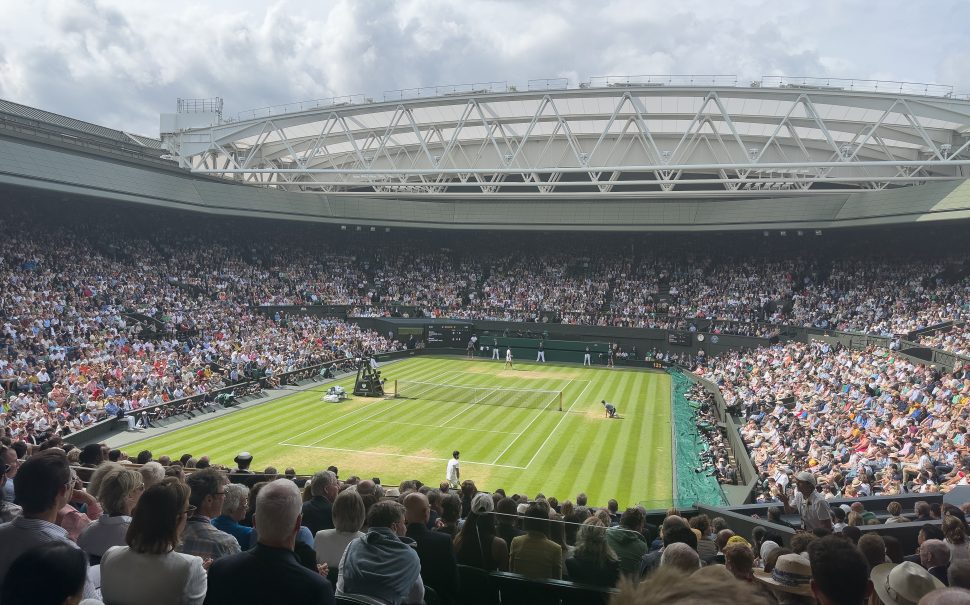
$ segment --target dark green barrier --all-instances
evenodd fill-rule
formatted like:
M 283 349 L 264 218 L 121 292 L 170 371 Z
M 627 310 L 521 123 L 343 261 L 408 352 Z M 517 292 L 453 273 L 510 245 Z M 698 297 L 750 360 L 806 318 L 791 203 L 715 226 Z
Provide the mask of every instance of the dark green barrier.
M 696 420 L 696 409 L 686 395 L 691 385 L 689 378 L 678 369 L 672 369 L 670 373 L 673 384 L 672 410 L 674 450 L 674 471 L 675 503 L 689 505 L 697 503 L 718 506 L 727 505 L 727 500 L 717 480 L 706 471 L 699 470 L 706 466 L 699 456 L 706 447 L 700 435 L 700 428 Z
M 606 352 L 610 344 L 603 342 L 589 342 L 570 340 L 556 340 L 546 339 L 542 341 L 546 362 L 554 362 L 583 363 L 585 352 L 588 347 L 593 365 L 602 365 L 606 363 Z M 506 348 L 512 348 L 514 360 L 525 361 L 537 361 L 540 340 L 536 338 L 507 337 L 490 335 L 486 332 L 480 334 L 476 353 L 478 357 L 492 358 L 492 351 L 497 345 L 500 358 L 504 361 Z

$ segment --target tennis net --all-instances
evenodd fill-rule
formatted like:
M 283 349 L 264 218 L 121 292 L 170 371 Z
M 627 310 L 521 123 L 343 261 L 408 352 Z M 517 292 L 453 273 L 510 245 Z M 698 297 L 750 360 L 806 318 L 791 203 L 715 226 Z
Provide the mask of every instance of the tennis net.
M 400 380 L 395 380 L 395 398 L 417 399 L 522 408 L 527 409 L 554 409 L 562 412 L 562 391 L 550 390 L 503 388 L 493 387 L 477 387 L 440 383 Z

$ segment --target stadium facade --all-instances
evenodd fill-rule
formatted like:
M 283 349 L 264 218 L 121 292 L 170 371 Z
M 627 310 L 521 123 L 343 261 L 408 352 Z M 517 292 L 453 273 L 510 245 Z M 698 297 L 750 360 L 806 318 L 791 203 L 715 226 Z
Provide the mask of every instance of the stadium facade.
M 594 79 L 573 89 L 560 80 L 533 81 L 524 90 L 502 83 L 387 92 L 382 100 L 350 97 L 251 111 L 232 117 L 223 116 L 221 100 L 179 101 L 177 113 L 161 115 L 161 140 L 128 134 L 7 102 L 0 103 L 0 183 L 71 196 L 87 196 L 210 213 L 363 226 L 450 229 L 656 231 L 823 229 L 970 218 L 970 100 L 955 97 L 949 87 L 891 82 L 769 78 L 741 86 L 734 76 L 638 76 Z

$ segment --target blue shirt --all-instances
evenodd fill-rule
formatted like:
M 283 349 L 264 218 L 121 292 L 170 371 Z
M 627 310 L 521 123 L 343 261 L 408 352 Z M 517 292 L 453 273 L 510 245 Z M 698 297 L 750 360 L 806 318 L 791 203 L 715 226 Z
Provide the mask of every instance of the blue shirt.
M 221 515 L 211 520 L 212 525 L 224 532 L 228 533 L 236 538 L 242 550 L 248 550 L 250 546 L 250 539 L 253 532 L 253 528 L 242 525 L 228 516 Z

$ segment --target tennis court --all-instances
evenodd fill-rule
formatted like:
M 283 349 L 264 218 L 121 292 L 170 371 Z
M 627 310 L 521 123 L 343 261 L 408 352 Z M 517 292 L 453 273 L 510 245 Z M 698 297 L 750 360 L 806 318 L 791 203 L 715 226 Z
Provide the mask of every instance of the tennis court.
M 503 369 L 504 362 L 425 356 L 386 365 L 382 370 L 390 391 L 395 381 L 416 381 L 398 398 L 352 398 L 339 404 L 322 402 L 323 384 L 263 405 L 125 446 L 129 454 L 148 448 L 156 455 L 209 455 L 213 462 L 231 465 L 232 457 L 242 448 L 255 454 L 254 471 L 269 465 L 310 473 L 332 464 L 339 467 L 341 476 L 380 477 L 386 485 L 413 478 L 435 485 L 444 478 L 445 465 L 454 449 L 461 451 L 462 479 L 473 479 L 481 489 L 534 494 L 540 491 L 565 500 L 584 490 L 595 504 L 616 497 L 622 505 L 644 501 L 660 507 L 670 502 L 672 491 L 670 407 L 670 380 L 666 374 L 622 369 L 587 368 L 577 365 L 517 363 L 514 370 Z M 606 419 L 600 402 L 603 398 L 617 405 L 620 419 Z M 353 378 L 336 382 L 351 392 Z

